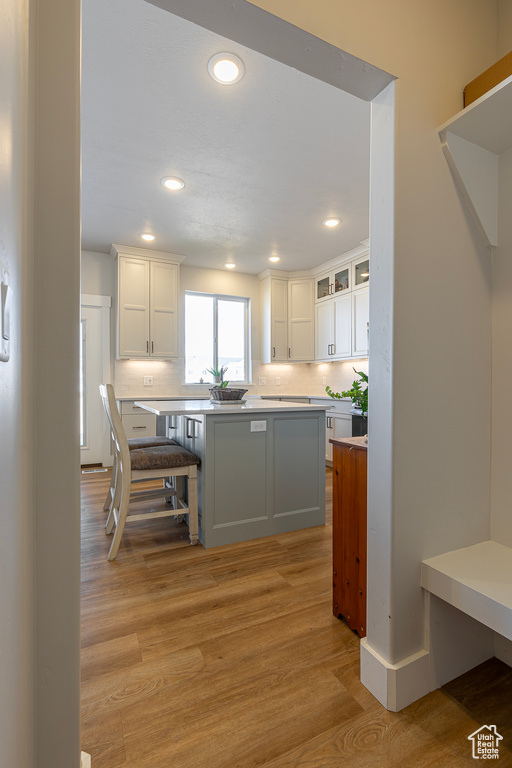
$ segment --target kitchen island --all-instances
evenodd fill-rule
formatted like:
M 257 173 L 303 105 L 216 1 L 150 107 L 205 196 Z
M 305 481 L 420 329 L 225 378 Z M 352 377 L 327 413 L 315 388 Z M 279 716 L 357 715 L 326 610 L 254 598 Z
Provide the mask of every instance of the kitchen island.
M 202 459 L 198 474 L 199 538 L 205 548 L 229 544 L 323 524 L 325 520 L 325 411 L 328 405 L 249 399 L 243 404 L 216 405 L 207 400 L 173 400 L 136 401 L 135 405 L 159 416 L 160 433 L 172 438 Z

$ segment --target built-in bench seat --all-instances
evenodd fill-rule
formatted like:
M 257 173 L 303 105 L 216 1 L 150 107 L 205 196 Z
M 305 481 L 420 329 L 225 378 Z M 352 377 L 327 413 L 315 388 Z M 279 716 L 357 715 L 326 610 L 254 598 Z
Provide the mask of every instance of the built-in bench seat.
M 425 589 L 512 641 L 512 548 L 490 540 L 461 549 L 452 551 L 423 561 L 421 569 L 421 585 Z

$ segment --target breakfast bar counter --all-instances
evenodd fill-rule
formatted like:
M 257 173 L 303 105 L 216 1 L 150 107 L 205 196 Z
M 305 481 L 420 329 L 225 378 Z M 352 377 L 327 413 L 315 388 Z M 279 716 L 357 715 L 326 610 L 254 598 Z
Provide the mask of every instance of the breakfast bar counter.
M 325 520 L 325 411 L 329 406 L 279 401 L 249 399 L 243 404 L 216 405 L 207 400 L 139 400 L 136 405 L 165 419 L 158 419 L 159 432 L 174 439 L 201 459 L 198 474 L 199 538 L 204 547 L 209 548 L 324 524 Z

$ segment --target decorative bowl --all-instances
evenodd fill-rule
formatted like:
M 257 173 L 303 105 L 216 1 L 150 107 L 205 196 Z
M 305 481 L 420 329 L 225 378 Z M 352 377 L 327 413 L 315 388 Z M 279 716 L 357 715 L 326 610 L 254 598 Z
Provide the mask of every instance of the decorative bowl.
M 244 394 L 248 391 L 247 389 L 229 388 L 230 387 L 222 388 L 213 387 L 209 389 L 210 393 L 210 402 L 222 402 L 227 401 L 231 402 L 242 401 Z

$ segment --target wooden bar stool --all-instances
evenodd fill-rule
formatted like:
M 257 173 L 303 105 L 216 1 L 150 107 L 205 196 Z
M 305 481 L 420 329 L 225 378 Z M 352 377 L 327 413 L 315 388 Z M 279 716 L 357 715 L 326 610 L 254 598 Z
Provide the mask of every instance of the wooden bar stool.
M 112 384 L 100 385 L 100 392 L 105 410 L 112 431 L 116 453 L 117 472 L 112 502 L 105 527 L 107 535 L 113 533 L 113 538 L 108 557 L 109 561 L 115 559 L 118 551 L 125 524 L 132 521 L 166 517 L 177 514 L 175 509 L 147 512 L 139 514 L 128 514 L 131 501 L 141 501 L 160 496 L 167 497 L 173 493 L 165 486 L 161 488 L 137 491 L 132 491 L 132 483 L 159 479 L 187 477 L 188 498 L 187 502 L 178 495 L 177 502 L 180 513 L 188 516 L 190 544 L 196 544 L 198 539 L 197 476 L 197 466 L 200 462 L 199 458 L 173 441 L 162 445 L 148 446 L 130 449 L 116 404 Z

